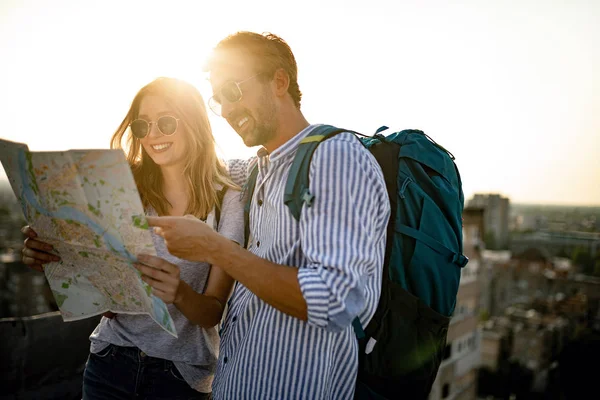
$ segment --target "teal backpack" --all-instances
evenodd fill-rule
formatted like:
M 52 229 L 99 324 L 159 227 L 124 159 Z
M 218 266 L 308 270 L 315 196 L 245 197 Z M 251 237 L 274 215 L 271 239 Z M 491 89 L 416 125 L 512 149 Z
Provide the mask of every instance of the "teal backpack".
M 388 127 L 381 127 L 372 138 L 355 133 L 376 159 L 382 169 L 391 205 L 391 214 L 388 226 L 381 295 L 375 315 L 364 329 L 357 317 L 352 323 L 359 342 L 359 368 L 355 398 L 360 399 L 427 399 L 441 362 L 451 315 L 454 310 L 461 272 L 468 260 L 462 253 L 462 214 L 464 203 L 461 179 L 452 154 L 418 130 L 404 130 L 385 137 L 380 133 Z M 284 201 L 294 217 L 298 220 L 303 206 L 310 207 L 314 198 L 309 189 L 309 172 L 312 155 L 321 142 L 342 132 L 353 132 L 323 124 L 315 129 L 300 143 L 286 182 Z M 247 182 L 248 195 L 245 210 L 247 238 L 249 228 L 248 217 L 258 169 L 254 167 Z

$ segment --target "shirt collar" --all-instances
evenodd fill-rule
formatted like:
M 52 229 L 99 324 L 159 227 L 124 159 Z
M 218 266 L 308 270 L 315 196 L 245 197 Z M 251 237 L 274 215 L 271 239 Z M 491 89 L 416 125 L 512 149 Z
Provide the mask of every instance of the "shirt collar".
M 315 128 L 321 124 L 315 124 L 308 126 L 291 138 L 281 146 L 269 154 L 267 150 L 262 146 L 257 152 L 257 156 L 260 158 L 268 156 L 270 162 L 275 162 L 280 159 L 281 159 L 290 154 L 293 154 L 297 149 L 302 139 L 303 139 Z

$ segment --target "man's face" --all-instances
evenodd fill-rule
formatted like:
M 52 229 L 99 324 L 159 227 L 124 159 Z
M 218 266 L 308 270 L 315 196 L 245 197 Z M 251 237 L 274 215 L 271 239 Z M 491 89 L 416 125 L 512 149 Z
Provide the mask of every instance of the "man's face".
M 277 105 L 272 89 L 272 81 L 262 82 L 257 74 L 250 57 L 238 51 L 232 50 L 218 52 L 219 61 L 211 72 L 210 81 L 213 92 L 212 102 L 220 103 L 221 114 L 244 141 L 247 146 L 263 145 L 271 140 L 276 136 L 278 124 Z

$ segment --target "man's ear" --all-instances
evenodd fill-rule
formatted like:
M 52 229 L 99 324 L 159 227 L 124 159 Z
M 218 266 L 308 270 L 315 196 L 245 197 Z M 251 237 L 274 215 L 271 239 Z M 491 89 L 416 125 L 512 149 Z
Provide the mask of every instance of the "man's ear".
M 288 91 L 290 81 L 289 74 L 282 68 L 278 68 L 275 72 L 273 80 L 274 86 L 275 91 L 276 95 L 280 97 L 285 95 Z

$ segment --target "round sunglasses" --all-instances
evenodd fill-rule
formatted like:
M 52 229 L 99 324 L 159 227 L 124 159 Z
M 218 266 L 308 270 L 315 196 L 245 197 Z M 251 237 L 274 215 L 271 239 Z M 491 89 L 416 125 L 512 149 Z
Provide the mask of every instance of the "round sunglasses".
M 172 116 L 162 116 L 157 119 L 156 123 L 152 121 L 147 121 L 143 119 L 136 119 L 130 123 L 130 127 L 133 135 L 138 139 L 142 139 L 148 135 L 151 129 L 151 124 L 156 124 L 159 131 L 162 135 L 167 136 L 173 135 L 176 131 L 178 127 L 178 121 L 180 120 Z

